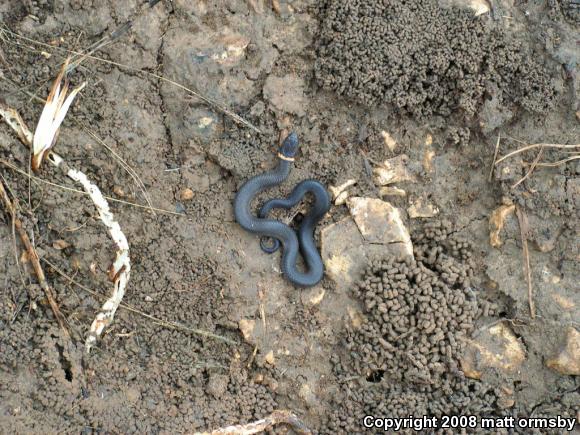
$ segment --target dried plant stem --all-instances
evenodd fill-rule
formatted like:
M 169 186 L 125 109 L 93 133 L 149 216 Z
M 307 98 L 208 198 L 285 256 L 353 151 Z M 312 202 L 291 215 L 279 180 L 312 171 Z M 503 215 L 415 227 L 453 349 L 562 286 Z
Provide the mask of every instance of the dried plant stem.
M 569 149 L 580 149 L 580 144 L 570 145 L 554 144 L 540 143 L 538 144 L 534 144 L 525 146 L 519 149 L 509 153 L 501 158 L 495 161 L 495 165 L 497 165 L 503 161 L 513 156 L 526 151 L 537 148 L 546 148 Z
M 288 411 L 279 410 L 262 419 L 255 422 L 242 425 L 229 426 L 208 432 L 195 432 L 194 435 L 246 435 L 255 434 L 270 429 L 279 424 L 285 424 L 291 426 L 296 433 L 303 435 L 309 435 L 312 433 L 300 419 L 294 414 Z
M 535 304 L 533 298 L 532 280 L 530 264 L 528 243 L 529 225 L 527 216 L 523 210 L 520 207 L 516 206 L 516 215 L 517 215 L 520 228 L 523 255 L 524 265 L 524 271 L 527 283 L 528 293 L 528 300 L 531 319 L 535 319 Z
M 516 187 L 526 180 L 528 178 L 529 178 L 537 166 L 542 155 L 544 150 L 544 147 L 540 147 L 540 149 L 538 153 L 527 172 L 522 178 L 511 186 L 512 189 Z
M 52 289 L 47 282 L 42 268 L 40 264 L 39 257 L 22 225 L 21 220 L 19 219 L 17 211 L 13 203 L 10 199 L 4 187 L 3 182 L 0 181 L 0 196 L 5 207 L 11 217 L 13 224 L 21 239 L 26 249 L 27 253 L 40 285 L 44 292 L 51 308 L 58 322 L 66 337 L 70 340 L 70 334 L 66 326 L 66 321 L 56 301 L 54 293 Z
M 580 159 L 580 155 L 574 155 L 574 156 L 554 162 L 540 163 L 539 163 L 535 166 L 539 167 L 556 167 L 566 163 L 572 161 Z
M 491 182 L 494 170 L 497 157 L 499 150 L 500 143 L 501 139 L 501 137 L 498 133 L 498 136 L 495 148 L 492 165 L 491 166 L 489 175 L 488 180 L 489 181 Z

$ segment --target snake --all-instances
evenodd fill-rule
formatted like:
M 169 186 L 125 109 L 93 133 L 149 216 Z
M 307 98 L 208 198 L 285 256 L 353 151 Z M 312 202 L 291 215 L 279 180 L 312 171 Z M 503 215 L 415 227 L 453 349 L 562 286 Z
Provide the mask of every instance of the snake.
M 320 182 L 310 179 L 300 182 L 286 199 L 273 199 L 266 202 L 261 208 L 256 216 L 252 211 L 251 204 L 257 195 L 266 190 L 279 185 L 285 181 L 289 175 L 299 148 L 298 136 L 293 132 L 284 139 L 278 151 L 278 164 L 273 170 L 257 175 L 245 182 L 236 194 L 234 201 L 234 213 L 236 221 L 245 231 L 275 240 L 273 248 L 267 248 L 261 243 L 262 249 L 269 253 L 274 252 L 281 246 L 283 250 L 281 265 L 282 272 L 286 279 L 298 287 L 310 287 L 316 285 L 322 280 L 324 273 L 323 263 L 313 238 L 314 228 L 330 208 L 330 198 L 326 189 Z M 308 192 L 314 195 L 314 202 L 309 212 L 303 219 L 297 232 L 285 223 L 267 217 L 268 213 L 275 208 L 289 209 L 301 201 Z M 301 254 L 306 267 L 304 271 L 300 271 L 297 266 L 299 254 Z

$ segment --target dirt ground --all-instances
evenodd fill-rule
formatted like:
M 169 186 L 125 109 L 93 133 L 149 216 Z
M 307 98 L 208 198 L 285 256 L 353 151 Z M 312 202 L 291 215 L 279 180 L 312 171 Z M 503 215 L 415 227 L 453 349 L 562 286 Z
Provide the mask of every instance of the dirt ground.
M 132 272 L 123 306 L 91 354 L 84 354 L 84 337 L 111 285 L 106 275 L 115 249 L 89 198 L 69 190 L 78 186 L 46 164 L 33 180 L 28 179 L 29 154 L 6 124 L 0 125 L 0 178 L 19 202 L 23 223 L 32 238 L 73 338 L 65 338 L 14 235 L 10 215 L 0 212 L 0 433 L 192 433 L 257 420 L 280 408 L 294 412 L 315 433 L 364 433 L 363 416 L 390 417 L 464 415 L 483 417 L 572 417 L 580 424 L 580 379 L 569 367 L 578 369 L 580 317 L 580 159 L 536 168 L 526 180 L 513 187 L 527 172 L 539 149 L 514 155 L 492 168 L 499 135 L 499 158 L 527 144 L 580 144 L 580 7 L 575 0 L 493 0 L 493 10 L 477 17 L 461 0 L 314 1 L 310 0 L 164 0 L 136 18 L 139 1 L 47 0 L 0 0 L 0 97 L 34 129 L 51 84 L 69 50 L 82 50 L 132 18 L 131 30 L 87 60 L 71 76 L 73 84 L 87 82 L 62 126 L 55 150 L 94 180 L 106 196 L 146 206 L 146 197 L 115 155 L 137 171 L 157 212 L 115 201 L 110 207 L 130 243 Z M 328 269 L 322 283 L 310 289 L 296 289 L 280 275 L 280 254 L 263 254 L 256 237 L 243 231 L 233 219 L 232 200 L 243 181 L 274 166 L 280 132 L 292 129 L 298 133 L 302 148 L 287 182 L 267 194 L 269 198 L 286 195 L 298 181 L 312 177 L 331 187 L 356 179 L 350 197 L 382 199 L 398 209 L 410 234 L 414 254 L 402 259 L 399 244 L 378 243 L 361 236 L 350 204 L 334 205 L 316 229 L 316 239 Z M 379 187 L 372 170 L 403 153 L 411 175 L 395 185 L 406 194 Z M 520 221 L 527 216 L 529 256 L 535 317 L 530 314 Z M 490 220 L 499 207 L 509 210 L 497 246 L 490 245 Z M 170 81 L 194 90 L 234 112 L 256 128 L 235 121 L 215 105 L 205 103 Z M 339 250 L 356 262 L 339 279 L 330 257 Z M 578 155 L 545 146 L 538 162 L 554 162 Z M 568 344 L 568 369 L 556 371 L 551 363 Z M 534 433 L 529 428 L 495 429 L 497 433 Z M 430 204 L 429 212 L 415 214 L 418 204 Z

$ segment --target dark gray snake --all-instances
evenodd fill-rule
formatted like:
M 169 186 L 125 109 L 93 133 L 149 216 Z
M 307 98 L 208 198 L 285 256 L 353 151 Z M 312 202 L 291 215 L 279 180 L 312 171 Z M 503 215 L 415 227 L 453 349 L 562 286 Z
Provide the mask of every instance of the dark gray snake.
M 256 176 L 247 181 L 239 190 L 234 201 L 234 212 L 236 221 L 246 230 L 252 233 L 271 238 L 275 240 L 274 247 L 267 249 L 262 242 L 262 249 L 269 253 L 277 250 L 281 243 L 283 250 L 281 265 L 282 271 L 286 278 L 295 285 L 301 287 L 309 287 L 318 284 L 323 276 L 323 263 L 314 243 L 313 234 L 316 225 L 330 208 L 330 198 L 324 186 L 316 180 L 307 180 L 300 182 L 286 199 L 274 199 L 264 203 L 257 217 L 252 213 L 251 202 L 262 191 L 281 184 L 288 176 L 299 147 L 298 139 L 296 133 L 291 133 L 283 142 L 278 152 L 279 162 L 274 170 Z M 309 213 L 303 219 L 298 229 L 297 233 L 287 225 L 281 222 L 267 217 L 268 212 L 275 208 L 283 208 L 288 209 L 299 203 L 308 192 L 314 195 L 314 203 Z M 302 272 L 297 269 L 298 252 L 302 254 L 306 267 L 306 271 Z

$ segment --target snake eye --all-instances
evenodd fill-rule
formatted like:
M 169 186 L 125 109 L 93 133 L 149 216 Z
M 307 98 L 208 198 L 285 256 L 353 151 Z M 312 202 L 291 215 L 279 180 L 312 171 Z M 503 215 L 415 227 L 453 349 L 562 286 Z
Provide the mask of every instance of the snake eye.
M 295 157 L 298 151 L 299 147 L 298 135 L 294 132 L 292 132 L 285 138 L 280 148 L 280 154 L 286 157 L 291 158 Z

